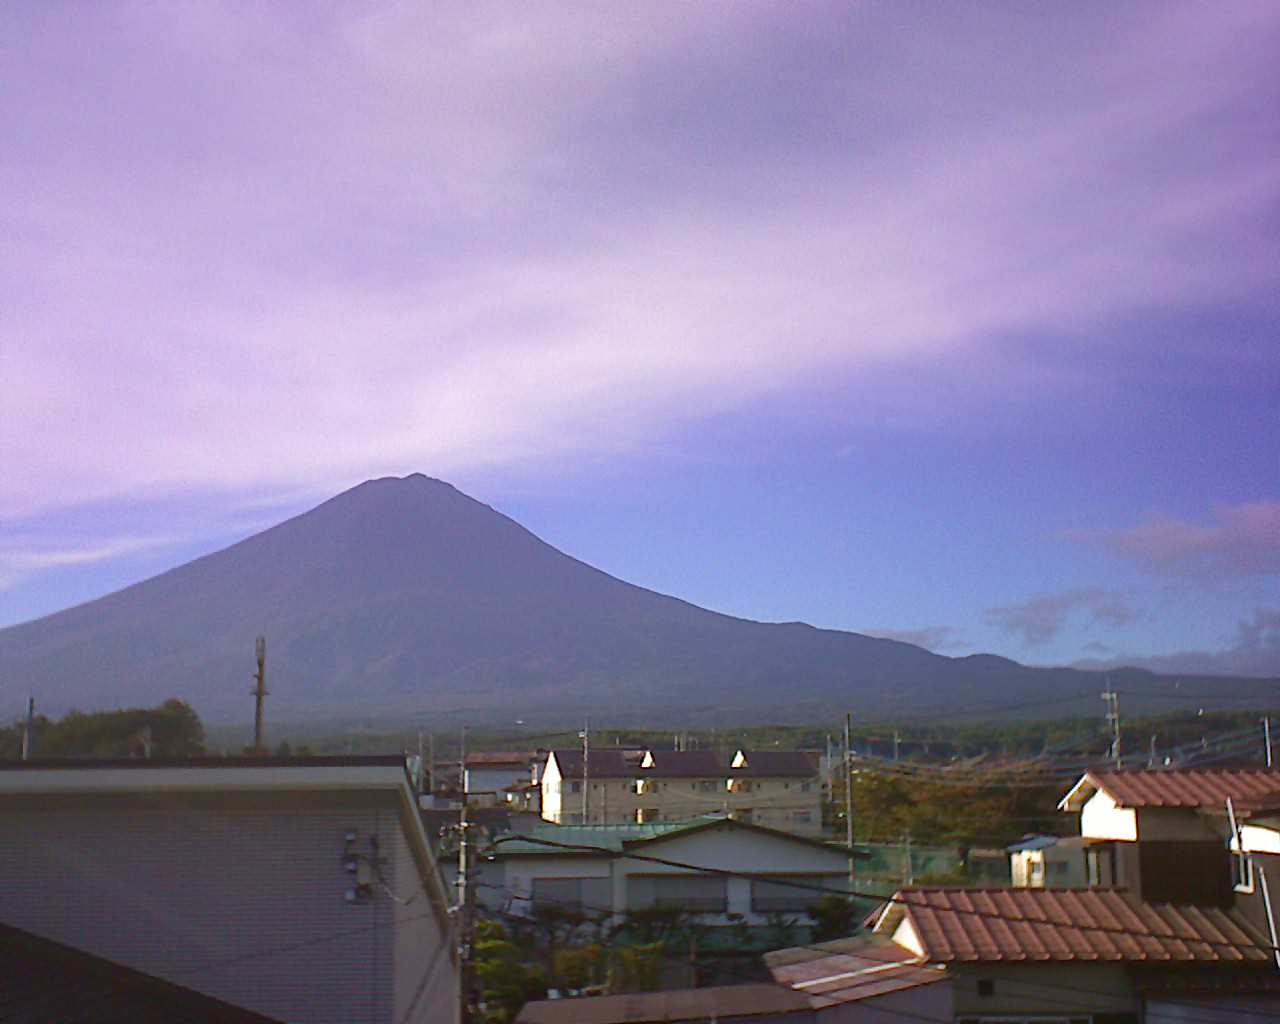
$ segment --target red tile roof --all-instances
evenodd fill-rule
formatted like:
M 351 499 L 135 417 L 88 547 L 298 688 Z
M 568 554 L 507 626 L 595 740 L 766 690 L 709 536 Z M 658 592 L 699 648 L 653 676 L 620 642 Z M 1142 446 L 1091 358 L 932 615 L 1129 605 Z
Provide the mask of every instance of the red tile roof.
M 1269 962 L 1272 950 L 1264 938 L 1235 911 L 1226 912 L 1214 908 L 1143 903 L 1118 890 L 966 889 L 921 889 L 900 891 L 875 923 L 877 932 L 892 934 L 904 917 L 910 922 L 930 962 L 1066 961 Z
M 1245 811 L 1275 806 L 1280 798 L 1280 770 L 1160 770 L 1089 772 L 1076 785 L 1061 805 L 1066 809 L 1078 809 L 1071 805 L 1083 802 L 1071 798 L 1079 792 L 1082 796 L 1096 789 L 1102 789 L 1122 807 L 1152 807 L 1223 810 L 1228 796 L 1237 810 Z
M 949 980 L 947 975 L 939 966 L 925 964 L 912 952 L 881 937 L 864 933 L 854 937 L 803 947 L 796 947 L 765 953 L 764 959 L 775 981 L 808 995 L 813 1006 L 821 1007 L 870 999 L 907 989 Z

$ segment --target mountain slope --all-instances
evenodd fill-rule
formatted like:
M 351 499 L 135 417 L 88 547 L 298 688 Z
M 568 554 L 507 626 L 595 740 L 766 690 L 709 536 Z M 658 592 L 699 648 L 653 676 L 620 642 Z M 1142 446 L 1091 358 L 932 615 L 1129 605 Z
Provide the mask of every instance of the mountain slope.
M 245 714 L 254 636 L 267 634 L 269 706 L 277 718 L 330 714 L 456 711 L 509 715 L 541 711 L 634 713 L 668 721 L 705 708 L 729 717 L 794 718 L 850 706 L 864 712 L 947 710 L 979 701 L 1028 700 L 1099 688 L 1095 676 L 1067 669 L 1030 669 L 991 655 L 952 660 L 900 642 L 788 623 L 766 624 L 725 616 L 618 580 L 554 549 L 508 518 L 440 481 L 417 475 L 368 481 L 289 521 L 225 549 L 95 601 L 0 631 L 0 694 L 14 707 L 30 691 L 49 709 L 145 704 L 180 695 L 212 718 Z

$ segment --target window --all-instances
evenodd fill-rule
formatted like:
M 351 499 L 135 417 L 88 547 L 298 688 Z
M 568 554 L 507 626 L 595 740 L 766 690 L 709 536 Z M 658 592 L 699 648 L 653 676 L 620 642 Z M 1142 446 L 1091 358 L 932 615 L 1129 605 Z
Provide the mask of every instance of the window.
M 582 783 L 578 781 L 571 782 L 571 792 L 576 794 L 581 792 Z
M 751 909 L 754 914 L 781 913 L 804 914 L 808 908 L 822 898 L 822 894 L 814 890 L 826 882 L 821 878 L 797 876 L 793 877 L 780 877 L 775 880 L 753 879 L 751 883 Z
M 805 782 L 800 784 L 800 790 L 803 792 L 810 792 L 812 789 L 812 782 Z
M 654 878 L 654 905 L 661 907 L 676 907 L 696 913 L 723 913 L 727 908 L 727 879 L 721 876 L 684 875 Z
M 610 884 L 608 878 L 533 878 L 532 883 L 532 898 L 535 909 L 544 908 L 555 908 L 577 913 L 593 913 L 608 910 L 610 903 Z
M 812 822 L 812 813 L 806 810 L 804 811 L 796 811 L 793 815 L 793 822 L 799 824 L 806 824 Z

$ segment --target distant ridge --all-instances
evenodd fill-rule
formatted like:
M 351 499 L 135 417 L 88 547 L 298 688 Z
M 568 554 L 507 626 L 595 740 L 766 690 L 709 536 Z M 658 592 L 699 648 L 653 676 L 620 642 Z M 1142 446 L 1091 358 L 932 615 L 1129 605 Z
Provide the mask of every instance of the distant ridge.
M 268 715 L 283 720 L 322 716 L 457 713 L 499 721 L 538 713 L 572 717 L 607 714 L 661 723 L 720 720 L 809 721 L 850 708 L 869 716 L 943 713 L 988 708 L 994 716 L 1027 705 L 1052 714 L 1073 710 L 1065 698 L 1080 695 L 1075 709 L 1097 714 L 1101 674 L 1065 668 L 1030 668 L 991 654 L 950 659 L 903 642 L 791 623 L 769 624 L 734 618 L 620 581 L 551 547 L 509 518 L 439 480 L 415 475 L 367 481 L 292 519 L 220 551 L 91 602 L 0 631 L 0 696 L 14 709 L 32 691 L 47 710 L 109 708 L 183 697 L 213 721 L 246 715 L 254 636 L 268 634 Z M 1255 693 L 1264 705 L 1275 681 L 1201 677 L 1196 693 L 1221 691 L 1225 700 Z M 1121 669 L 1108 674 L 1143 692 L 1173 697 L 1179 690 L 1169 678 Z

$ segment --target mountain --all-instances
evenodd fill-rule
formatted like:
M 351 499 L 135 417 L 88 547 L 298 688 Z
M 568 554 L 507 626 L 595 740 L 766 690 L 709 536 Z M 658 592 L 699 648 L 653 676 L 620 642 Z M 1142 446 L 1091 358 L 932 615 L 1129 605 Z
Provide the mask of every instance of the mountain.
M 1064 711 L 1064 699 L 1079 694 L 1079 707 L 1098 714 L 1101 675 L 1070 669 L 1029 668 L 991 654 L 949 659 L 906 643 L 791 623 L 767 624 L 726 616 L 616 579 L 549 546 L 507 517 L 440 481 L 417 475 L 368 481 L 261 534 L 105 597 L 0 632 L 0 701 L 17 708 L 30 691 L 47 711 L 147 705 L 178 695 L 213 720 L 249 715 L 254 637 L 268 636 L 268 714 L 279 721 L 320 716 L 466 714 L 478 721 L 550 715 L 673 722 L 724 720 L 811 720 L 849 707 L 864 715 L 944 712 L 987 707 L 993 714 L 1030 705 Z M 1127 682 L 1156 692 L 1173 685 L 1159 676 L 1136 671 Z

